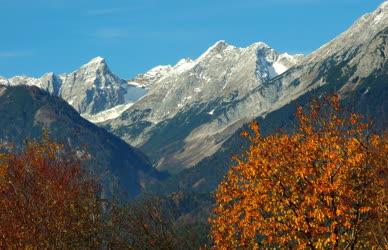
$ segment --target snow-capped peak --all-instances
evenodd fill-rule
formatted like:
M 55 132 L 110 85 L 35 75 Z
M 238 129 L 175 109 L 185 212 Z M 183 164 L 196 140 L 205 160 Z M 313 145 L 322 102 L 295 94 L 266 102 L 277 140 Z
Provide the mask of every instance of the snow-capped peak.
M 19 76 L 15 76 L 9 79 L 9 81 L 11 85 L 33 85 L 37 86 L 36 82 L 37 80 L 36 78 L 25 76 L 27 75 L 23 75 Z
M 99 56 L 97 57 L 96 57 L 92 59 L 87 63 L 81 66 L 81 68 L 98 68 L 102 66 L 102 67 L 106 67 L 106 62 L 104 58 Z
M 154 78 L 158 77 L 163 74 L 171 70 L 172 66 L 170 65 L 159 65 L 155 67 L 148 71 L 143 75 L 145 75 L 150 78 Z
M 230 50 L 235 48 L 237 48 L 225 42 L 225 40 L 220 40 L 218 41 L 207 49 L 202 55 L 195 60 L 196 62 L 201 61 L 205 59 L 214 55 L 214 54 L 218 54 L 221 53 L 226 50 Z
M 191 68 L 194 63 L 195 62 L 191 59 L 189 58 L 185 58 L 180 60 L 174 65 L 159 65 L 142 74 L 137 75 L 135 78 L 128 81 L 130 83 L 134 83 L 134 82 L 142 86 L 148 87 L 154 83 L 171 74 L 178 74 L 190 68 Z
M 193 61 L 193 60 L 189 58 L 185 58 L 180 60 L 179 60 L 175 66 L 173 67 L 175 68 L 179 67 L 187 63 L 192 63 Z
M 174 65 L 159 65 L 142 74 L 137 75 L 134 79 L 129 80 L 128 82 L 135 82 L 148 88 L 157 82 L 163 81 L 163 79 L 176 76 L 190 70 L 196 66 L 202 64 L 206 68 L 210 61 L 215 59 L 218 60 L 227 60 L 237 56 L 238 57 L 242 56 L 242 54 L 256 55 L 258 58 L 259 64 L 263 64 L 270 68 L 268 73 L 263 73 L 264 78 L 273 77 L 284 72 L 290 67 L 299 62 L 302 55 L 279 54 L 267 44 L 263 42 L 257 42 L 247 47 L 243 48 L 237 47 L 229 44 L 224 40 L 219 40 L 211 46 L 202 54 L 194 60 L 187 58 L 181 59 Z
M 172 68 L 171 72 L 174 74 L 179 74 L 190 69 L 194 66 L 196 62 L 192 60 L 189 58 L 184 58 L 186 59 L 182 59 Z
M 56 74 L 53 72 L 48 72 L 44 74 L 43 73 L 42 77 L 45 76 L 53 76 Z
M 105 59 L 103 57 L 99 56 L 96 57 L 90 60 L 88 64 L 99 63 L 105 63 Z
M 378 8 L 379 9 L 387 9 L 388 7 L 388 1 L 384 1 Z
M 172 67 L 171 65 L 159 65 L 155 67 L 154 67 L 148 71 L 142 74 L 137 75 L 134 79 L 132 79 L 128 80 L 128 83 L 146 87 L 147 88 L 154 82 L 158 81 L 160 79 L 171 71 Z
M 224 40 L 220 40 L 218 41 L 210 47 L 209 46 L 209 50 L 212 50 L 213 49 L 222 47 L 230 45 Z

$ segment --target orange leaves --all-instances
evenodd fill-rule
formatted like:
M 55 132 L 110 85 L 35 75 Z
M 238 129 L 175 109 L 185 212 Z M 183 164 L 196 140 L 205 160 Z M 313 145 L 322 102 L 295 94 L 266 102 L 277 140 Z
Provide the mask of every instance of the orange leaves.
M 304 248 L 341 248 L 347 246 L 360 247 L 366 244 L 377 246 L 381 241 L 364 241 L 370 231 L 368 225 L 383 225 L 377 220 L 387 216 L 386 192 L 387 157 L 388 153 L 387 140 L 382 140 L 381 136 L 368 134 L 369 124 L 363 123 L 361 115 L 343 113 L 337 95 L 321 101 L 313 101 L 306 113 L 300 106 L 297 110 L 296 115 L 299 121 L 299 129 L 293 134 L 277 134 L 266 137 L 261 137 L 258 124 L 254 123 L 249 127 L 254 131 L 250 137 L 251 145 L 242 158 L 237 160 L 237 165 L 231 168 L 225 180 L 216 191 L 217 205 L 211 223 L 211 232 L 216 248 L 224 249 L 237 248 L 277 248 L 281 247 Z M 376 239 L 383 239 L 382 237 L 374 235 Z M 386 231 L 380 231 L 381 236 Z M 245 132 L 246 137 L 250 133 Z
M 362 207 L 360 208 L 359 209 L 360 213 L 364 214 L 369 212 L 373 209 L 370 207 Z
M 8 170 L 8 166 L 4 164 L 0 164 L 0 178 L 4 178 Z M 0 158 L 1 160 L 1 155 Z
M 248 137 L 249 135 L 249 133 L 248 132 L 244 130 L 241 134 L 242 137 Z
M 252 122 L 249 127 L 250 127 L 250 128 L 254 134 L 255 135 L 259 136 L 260 135 L 260 131 L 259 124 L 256 122 Z

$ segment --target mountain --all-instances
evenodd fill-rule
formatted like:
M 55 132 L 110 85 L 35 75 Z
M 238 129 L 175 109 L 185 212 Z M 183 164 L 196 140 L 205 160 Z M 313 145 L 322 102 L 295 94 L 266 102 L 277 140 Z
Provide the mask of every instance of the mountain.
M 109 119 L 116 116 L 113 114 L 106 116 L 98 113 L 103 112 L 108 113 L 111 108 L 118 108 L 118 105 L 126 105 L 126 108 L 145 94 L 146 90 L 141 86 L 130 84 L 113 74 L 110 70 L 105 60 L 101 57 L 96 57 L 86 64 L 82 66 L 77 70 L 68 74 L 64 73 L 59 75 L 52 73 L 47 73 L 39 78 L 35 78 L 26 76 L 17 76 L 7 79 L 0 77 L 0 84 L 13 86 L 20 85 L 36 86 L 45 90 L 50 93 L 61 97 L 74 107 L 77 111 L 88 119 L 101 121 L 105 117 Z
M 295 123 L 294 113 L 298 105 L 305 105 L 312 97 L 318 98 L 330 93 L 338 93 L 343 103 L 352 108 L 353 111 L 363 113 L 366 117 L 374 120 L 375 129 L 380 130 L 388 128 L 388 2 L 386 2 L 373 12 L 363 16 L 357 21 L 345 32 L 304 59 L 301 63 L 279 76 L 259 86 L 232 106 L 227 107 L 230 117 L 239 110 L 250 112 L 256 108 L 261 110 L 255 119 L 260 123 L 264 135 L 271 133 L 279 129 L 290 131 Z M 215 154 L 201 161 L 192 168 L 183 171 L 167 180 L 160 186 L 155 187 L 153 191 L 173 192 L 178 191 L 212 192 L 223 178 L 232 163 L 231 158 L 233 154 L 241 154 L 247 147 L 247 142 L 240 137 L 242 130 L 247 130 L 247 125 L 235 132 L 220 148 Z
M 87 166 L 101 178 L 107 191 L 111 191 L 114 182 L 118 182 L 119 191 L 125 192 L 131 197 L 139 193 L 147 183 L 158 181 L 164 176 L 154 169 L 146 156 L 139 150 L 130 146 L 122 140 L 82 118 L 74 109 L 61 99 L 49 93 L 34 86 L 8 86 L 0 85 L 0 141 L 5 142 L 13 143 L 20 147 L 26 138 L 37 138 L 41 137 L 43 128 L 47 128 L 51 138 L 64 144 L 71 149 L 88 156 Z
M 104 59 L 100 57 L 97 57 L 81 67 L 80 69 L 69 74 L 61 75 L 62 85 L 60 91 L 60 96 L 79 111 L 79 113 L 87 113 L 94 114 L 112 107 L 118 104 L 124 104 L 125 86 L 125 81 L 120 79 L 111 73 Z
M 247 114 L 244 109 L 233 119 L 229 119 L 224 108 L 235 103 L 243 98 L 256 88 L 271 79 L 282 73 L 303 59 L 302 55 L 291 56 L 286 53 L 281 54 L 265 44 L 260 42 L 244 48 L 239 48 L 228 44 L 224 41 L 220 41 L 211 46 L 208 50 L 195 60 L 183 59 L 173 66 L 159 66 L 144 74 L 139 75 L 130 81 L 147 86 L 149 92 L 117 118 L 104 123 L 105 127 L 131 144 L 139 147 L 149 155 L 156 164 L 158 169 L 173 172 L 178 172 L 183 169 L 192 166 L 203 158 L 216 152 L 220 145 L 240 126 L 255 114 Z

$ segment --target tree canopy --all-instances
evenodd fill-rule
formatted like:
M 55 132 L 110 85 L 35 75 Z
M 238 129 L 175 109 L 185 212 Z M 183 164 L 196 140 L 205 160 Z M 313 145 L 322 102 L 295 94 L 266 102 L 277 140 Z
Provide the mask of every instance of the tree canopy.
M 82 248 L 95 246 L 99 243 L 97 237 L 97 232 L 101 227 L 101 205 L 99 197 L 99 185 L 81 166 L 81 160 L 74 155 L 65 151 L 61 145 L 49 140 L 47 134 L 42 141 L 28 141 L 24 149 L 18 152 L 14 149 L 10 150 L 3 148 L 0 152 L 0 247 L 15 248 Z
M 387 220 L 388 216 L 387 201 L 387 183 L 388 149 L 387 136 L 374 134 L 369 123 L 361 115 L 349 112 L 340 105 L 339 97 L 334 95 L 320 100 L 313 100 L 308 108 L 299 107 L 296 112 L 298 123 L 294 133 L 279 132 L 265 137 L 261 136 L 259 125 L 254 122 L 250 125 L 251 131 L 243 131 L 243 136 L 248 137 L 251 143 L 249 148 L 241 157 L 235 157 L 236 165 L 231 167 L 227 175 L 216 191 L 216 204 L 213 216 L 210 220 L 214 249 L 246 248 L 253 249 L 284 247 L 302 249 L 323 249 L 330 248 L 353 249 L 376 247 L 387 248 Z

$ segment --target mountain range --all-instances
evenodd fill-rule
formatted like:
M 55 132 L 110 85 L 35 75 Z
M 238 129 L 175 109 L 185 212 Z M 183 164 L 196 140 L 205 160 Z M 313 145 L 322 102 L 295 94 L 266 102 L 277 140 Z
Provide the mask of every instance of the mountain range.
M 16 76 L 9 79 L 0 76 L 0 84 L 11 86 L 21 85 L 36 86 L 47 91 L 51 94 L 61 97 L 72 106 L 81 114 L 93 120 L 94 115 L 110 109 L 124 104 L 127 106 L 136 101 L 147 92 L 142 86 L 130 84 L 126 81 L 118 77 L 111 72 L 105 60 L 101 57 L 96 57 L 86 64 L 82 65 L 79 69 L 67 74 L 63 73 L 58 75 L 52 72 L 45 74 L 39 78 L 35 78 L 26 76 Z
M 1 78 L 0 83 L 11 86 L 20 85 L 37 86 L 65 100 L 79 112 L 86 119 L 106 128 L 130 144 L 140 148 L 150 157 L 157 169 L 174 173 L 192 166 L 205 157 L 213 154 L 228 137 L 240 126 L 257 115 L 255 113 L 241 112 L 231 119 L 224 108 L 228 105 L 235 103 L 255 88 L 282 73 L 303 59 L 303 55 L 290 55 L 286 53 L 279 53 L 264 43 L 259 42 L 245 48 L 239 48 L 222 41 L 218 41 L 195 60 L 189 59 L 182 59 L 175 65 L 158 66 L 130 80 L 125 81 L 112 73 L 103 58 L 97 57 L 70 74 L 60 74 L 48 73 L 39 78 L 17 76 L 9 79 Z M 177 122 L 180 127 L 176 127 Z
M 133 80 L 149 86 L 148 93 L 117 118 L 108 121 L 103 124 L 106 128 L 125 140 L 129 143 L 142 149 L 155 163 L 158 169 L 175 173 L 192 166 L 203 158 L 216 152 L 222 142 L 232 134 L 242 124 L 257 115 L 255 111 L 240 110 L 232 116 L 227 108 L 242 99 L 253 90 L 267 81 L 282 73 L 302 59 L 301 55 L 291 56 L 286 53 L 281 54 L 263 43 L 256 43 L 246 48 L 238 48 L 228 44 L 224 41 L 219 41 L 212 46 L 195 60 L 183 59 L 174 66 L 166 66 L 151 70 L 151 74 L 147 73 L 139 76 Z
M 312 97 L 320 97 L 328 93 L 338 93 L 344 103 L 353 103 L 354 109 L 376 119 L 379 126 L 385 128 L 387 119 L 388 97 L 387 92 L 388 68 L 387 64 L 388 2 L 384 2 L 376 10 L 361 17 L 347 30 L 309 55 L 292 55 L 279 52 L 261 41 L 244 48 L 236 47 L 222 40 L 215 43 L 196 59 L 184 58 L 174 65 L 157 66 L 128 80 L 124 80 L 112 73 L 103 58 L 98 57 L 71 73 L 58 74 L 48 73 L 39 78 L 18 76 L 8 79 L 0 78 L 0 84 L 9 86 L 0 91 L 4 107 L 13 102 L 22 102 L 18 93 L 28 96 L 31 103 L 49 107 L 64 106 L 69 111 L 65 117 L 69 117 L 74 127 L 88 127 L 121 145 L 122 151 L 113 153 L 116 143 L 106 148 L 102 138 L 100 149 L 112 152 L 111 158 L 125 162 L 136 159 L 126 153 L 134 149 L 126 144 L 137 147 L 149 157 L 150 162 L 139 164 L 144 181 L 152 184 L 150 189 L 166 193 L 180 191 L 211 192 L 220 181 L 231 164 L 231 154 L 242 152 L 245 146 L 239 135 L 247 122 L 257 119 L 267 133 L 279 127 L 289 129 L 293 122 L 292 118 L 297 104 L 304 105 Z M 15 127 L 16 130 L 5 130 L 3 137 L 10 133 L 14 133 L 21 137 L 31 135 L 23 130 L 35 132 L 35 124 L 51 125 L 51 112 L 45 113 L 38 108 L 13 114 L 2 108 L 5 113 L 4 127 L 19 119 L 29 121 L 30 127 Z M 73 138 L 73 131 L 68 131 L 71 135 L 65 135 L 66 127 L 58 122 L 52 128 L 63 132 L 59 139 Z M 168 171 L 172 176 L 164 180 L 160 171 Z M 14 87 L 17 85 L 36 86 L 46 91 L 39 91 L 32 87 Z M 62 115 L 58 115 L 53 121 L 62 121 Z M 91 143 L 88 137 L 78 142 Z

